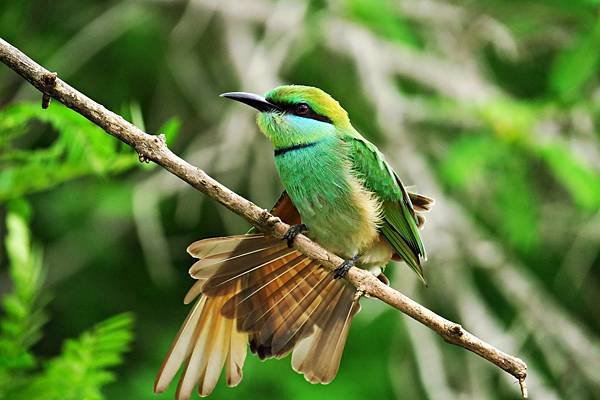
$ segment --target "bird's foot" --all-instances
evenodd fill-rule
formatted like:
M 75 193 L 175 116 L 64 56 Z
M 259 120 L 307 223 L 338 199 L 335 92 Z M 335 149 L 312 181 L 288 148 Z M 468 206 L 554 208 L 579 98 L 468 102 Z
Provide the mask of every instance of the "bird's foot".
M 341 267 L 336 268 L 333 272 L 334 273 L 333 278 L 336 279 L 344 278 L 347 274 L 350 269 L 355 266 L 357 260 L 358 260 L 359 256 L 355 256 L 350 259 L 344 261 L 340 266 Z
M 307 227 L 305 224 L 301 223 L 302 224 L 296 224 L 292 225 L 284 235 L 282 240 L 286 240 L 289 248 L 292 248 L 294 239 L 295 239 L 297 235 L 303 232 L 307 231 Z

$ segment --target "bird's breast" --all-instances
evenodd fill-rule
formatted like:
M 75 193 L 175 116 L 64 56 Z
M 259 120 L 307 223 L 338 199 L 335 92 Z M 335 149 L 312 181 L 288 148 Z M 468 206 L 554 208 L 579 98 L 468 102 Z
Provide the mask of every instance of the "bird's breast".
M 380 219 L 380 203 L 373 193 L 365 189 L 360 180 L 354 174 L 345 152 L 344 143 L 326 143 L 292 150 L 276 157 L 276 165 L 283 184 L 292 201 L 300 213 L 302 220 L 308 227 L 310 237 L 329 250 L 348 258 L 363 252 L 375 243 L 379 235 L 377 229 Z

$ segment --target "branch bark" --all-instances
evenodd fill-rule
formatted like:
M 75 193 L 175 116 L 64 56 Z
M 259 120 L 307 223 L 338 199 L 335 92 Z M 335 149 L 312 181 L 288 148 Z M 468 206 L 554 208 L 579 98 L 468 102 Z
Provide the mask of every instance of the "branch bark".
M 195 188 L 244 218 L 262 231 L 281 239 L 290 227 L 278 218 L 222 185 L 200 169 L 183 160 L 168 149 L 162 135 L 149 135 L 124 119 L 78 91 L 38 64 L 12 45 L 0 38 L 0 60 L 43 93 L 42 105 L 48 107 L 49 99 L 53 98 L 82 115 L 105 130 L 109 134 L 134 148 L 142 161 L 153 161 Z M 527 399 L 527 388 L 526 384 L 527 366 L 521 359 L 501 351 L 467 331 L 460 325 L 442 317 L 394 289 L 384 284 L 367 271 L 354 267 L 349 270 L 347 278 L 360 292 L 379 299 L 438 333 L 446 342 L 462 347 L 477 354 L 515 377 L 520 384 L 522 397 Z M 343 261 L 340 257 L 327 251 L 303 235 L 297 235 L 293 246 L 306 255 L 333 269 L 339 266 Z

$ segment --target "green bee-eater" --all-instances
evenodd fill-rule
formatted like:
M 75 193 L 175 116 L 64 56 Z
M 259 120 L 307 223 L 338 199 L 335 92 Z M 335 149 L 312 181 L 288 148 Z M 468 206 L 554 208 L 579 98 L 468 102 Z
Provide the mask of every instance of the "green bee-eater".
M 248 104 L 259 111 L 257 118 L 259 128 L 273 144 L 275 164 L 285 190 L 272 212 L 293 226 L 287 234 L 288 243 L 253 231 L 244 235 L 200 240 L 188 246 L 188 252 L 199 260 L 190 268 L 190 275 L 197 280 L 184 299 L 186 305 L 200 296 L 181 328 L 165 359 L 155 382 L 155 392 L 162 392 L 167 388 L 181 366 L 185 364 L 177 392 L 177 399 L 188 399 L 197 384 L 200 396 L 209 395 L 213 390 L 224 366 L 228 386 L 235 386 L 241 381 L 247 346 L 262 359 L 283 356 L 292 352 L 292 367 L 312 383 L 330 383 L 337 373 L 351 320 L 359 309 L 354 287 L 341 278 L 354 263 L 361 267 L 381 270 L 391 260 L 402 260 L 423 279 L 421 264 L 425 251 L 418 229 L 424 221 L 421 214 L 431 208 L 432 200 L 424 196 L 408 193 L 381 153 L 352 127 L 347 113 L 336 100 L 319 88 L 291 85 L 275 88 L 264 97 L 246 93 L 226 93 L 221 96 Z M 348 260 L 334 274 L 291 247 L 294 236 L 306 228 L 309 237 L 328 250 Z

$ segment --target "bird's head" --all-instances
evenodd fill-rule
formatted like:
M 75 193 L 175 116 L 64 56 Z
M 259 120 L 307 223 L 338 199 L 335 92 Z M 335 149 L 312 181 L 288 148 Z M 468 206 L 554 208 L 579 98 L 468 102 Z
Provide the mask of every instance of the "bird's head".
M 347 113 L 336 100 L 319 88 L 296 85 L 287 85 L 278 87 L 270 91 L 264 96 L 241 92 L 224 93 L 221 96 L 242 102 L 253 107 L 259 111 L 257 122 L 261 130 L 271 141 L 276 149 L 297 145 L 312 143 L 337 134 L 340 130 L 351 126 Z

